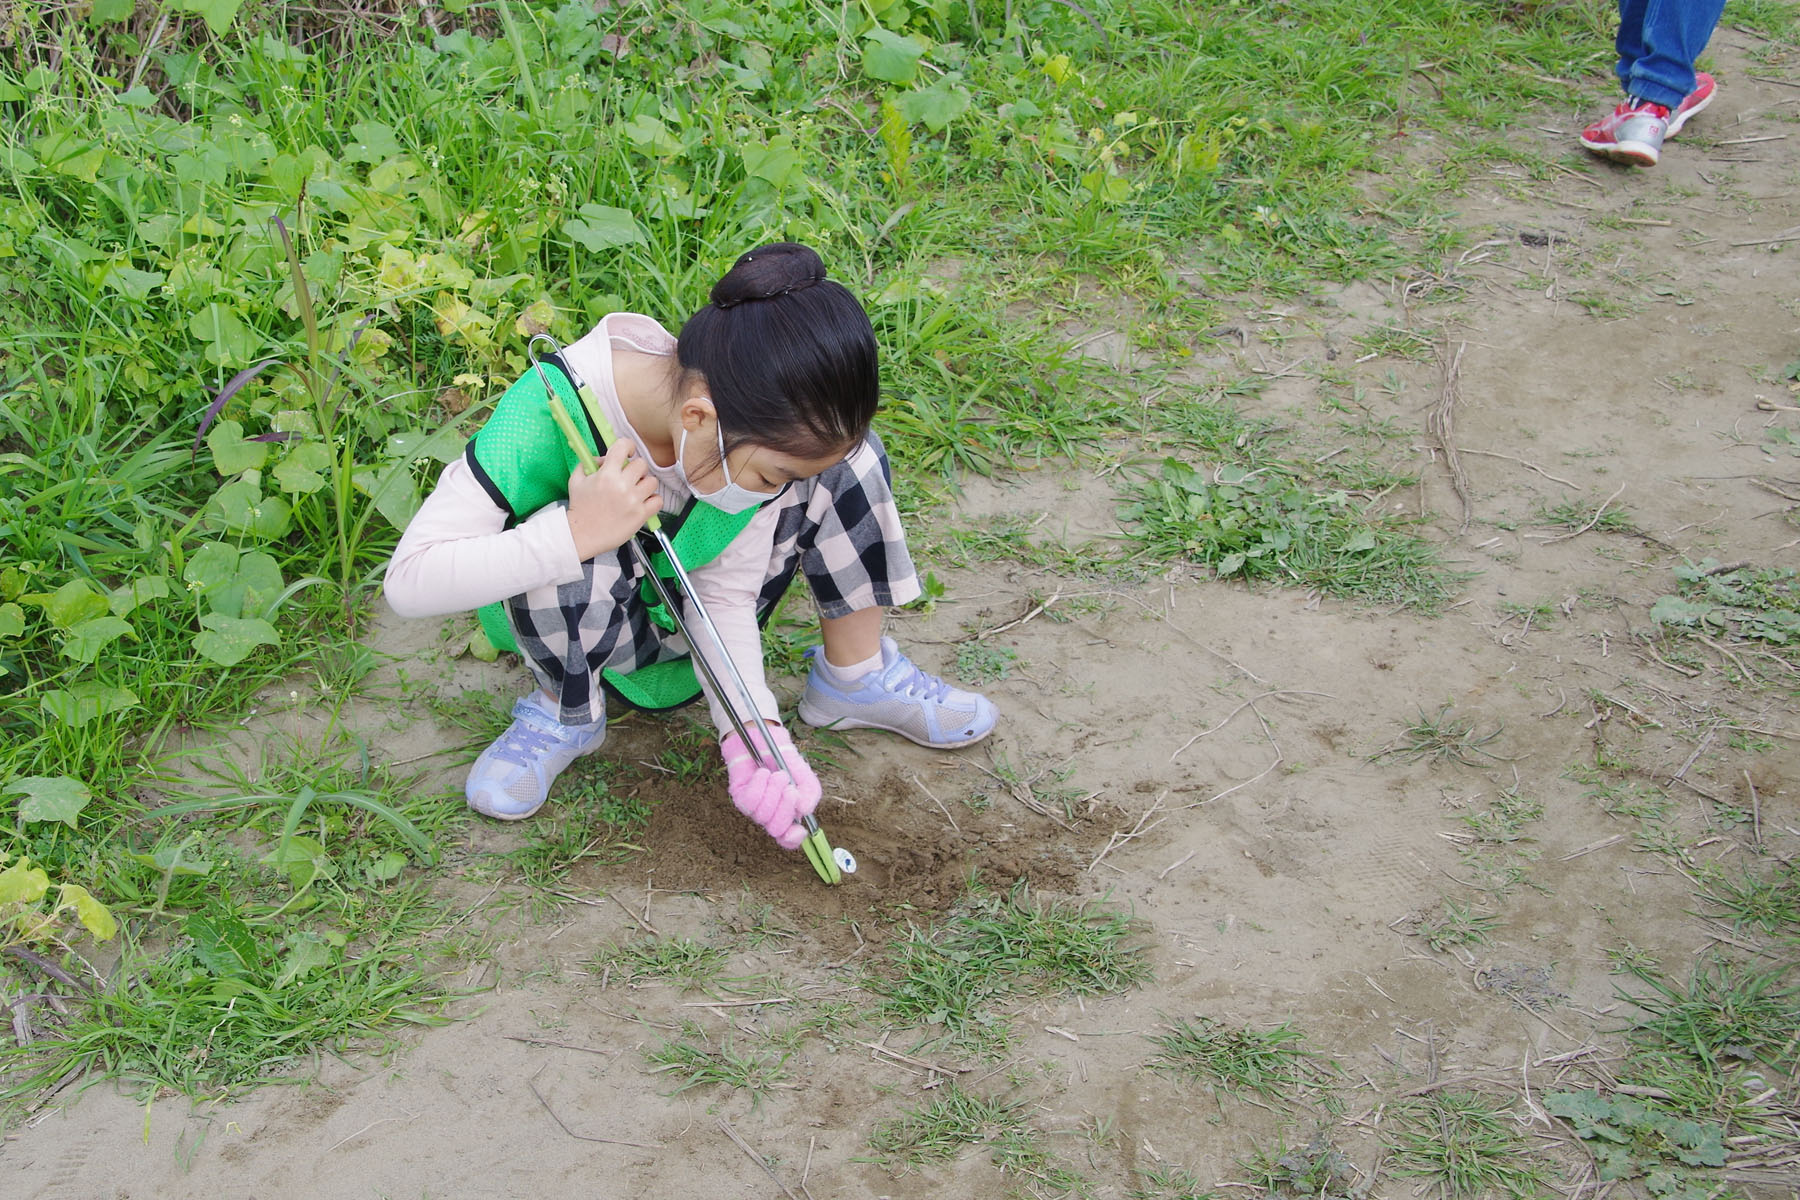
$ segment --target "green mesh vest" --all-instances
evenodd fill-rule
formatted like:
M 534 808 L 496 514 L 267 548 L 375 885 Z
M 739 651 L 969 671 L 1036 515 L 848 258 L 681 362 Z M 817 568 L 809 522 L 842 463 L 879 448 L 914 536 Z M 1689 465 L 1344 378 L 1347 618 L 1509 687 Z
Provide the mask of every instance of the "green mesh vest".
M 546 377 L 577 421 L 578 430 L 598 457 L 607 450 L 579 398 L 573 380 L 558 355 L 541 360 L 546 371 L 530 370 L 510 387 L 471 443 L 472 456 L 493 488 L 502 493 L 514 524 L 549 504 L 567 499 L 567 482 L 579 461 L 552 418 L 543 382 Z M 628 705 L 646 711 L 665 711 L 689 703 L 701 693 L 692 662 L 685 657 L 622 673 L 606 668 L 600 678 L 606 690 Z M 749 523 L 758 509 L 730 514 L 693 499 L 677 518 L 664 517 L 664 529 L 675 526 L 671 540 L 681 564 L 690 572 L 713 561 Z M 476 610 L 486 638 L 499 650 L 519 652 L 503 601 Z M 640 594 L 655 624 L 670 632 L 677 628 L 647 579 L 640 584 Z M 657 574 L 670 582 L 676 577 L 660 547 L 650 555 Z

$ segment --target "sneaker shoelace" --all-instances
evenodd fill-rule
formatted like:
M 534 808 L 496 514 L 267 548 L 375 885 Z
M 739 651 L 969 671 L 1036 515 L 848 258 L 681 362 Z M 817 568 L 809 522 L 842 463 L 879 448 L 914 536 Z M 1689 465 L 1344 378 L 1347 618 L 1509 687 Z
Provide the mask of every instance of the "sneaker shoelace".
M 495 758 L 511 764 L 523 767 L 533 766 L 546 755 L 562 746 L 562 740 L 543 730 L 519 720 L 507 729 L 498 741 L 494 749 Z
M 903 656 L 901 661 L 905 663 L 908 672 L 893 683 L 894 689 L 912 696 L 918 696 L 931 701 L 941 703 L 947 701 L 951 688 L 946 682 L 925 672 Z

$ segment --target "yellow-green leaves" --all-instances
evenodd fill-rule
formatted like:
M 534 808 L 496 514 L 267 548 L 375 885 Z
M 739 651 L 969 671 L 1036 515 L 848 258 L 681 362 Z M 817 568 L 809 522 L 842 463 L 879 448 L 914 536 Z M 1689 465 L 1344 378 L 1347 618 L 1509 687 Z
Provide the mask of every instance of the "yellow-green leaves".
M 62 916 L 70 912 L 89 933 L 103 941 L 117 934 L 117 922 L 108 909 L 79 884 L 58 883 L 55 903 L 47 909 L 41 906 L 52 885 L 47 872 L 22 856 L 9 862 L 9 854 L 0 853 L 0 884 L 0 944 L 21 941 L 43 941 L 59 937 Z

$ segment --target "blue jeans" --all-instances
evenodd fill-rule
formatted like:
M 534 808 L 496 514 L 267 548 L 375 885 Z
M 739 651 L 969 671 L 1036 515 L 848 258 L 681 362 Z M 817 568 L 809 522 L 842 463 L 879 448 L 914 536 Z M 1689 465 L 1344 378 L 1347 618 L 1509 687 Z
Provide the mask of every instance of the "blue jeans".
M 1704 49 L 1722 13 L 1725 0 L 1620 0 L 1620 26 L 1616 40 L 1617 59 L 1616 72 L 1627 95 L 1674 109 L 1695 86 L 1694 62 Z

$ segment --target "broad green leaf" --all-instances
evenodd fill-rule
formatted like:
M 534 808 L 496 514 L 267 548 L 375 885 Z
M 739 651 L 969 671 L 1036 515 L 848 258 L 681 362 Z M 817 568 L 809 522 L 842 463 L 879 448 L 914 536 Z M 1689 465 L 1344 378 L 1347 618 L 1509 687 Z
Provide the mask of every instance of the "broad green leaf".
M 138 706 L 140 701 L 131 690 L 94 681 L 83 681 L 72 685 L 67 689 L 51 689 L 42 694 L 41 705 L 47 716 L 68 728 L 79 728 L 108 715 Z
M 264 496 L 255 475 L 248 475 L 221 488 L 213 497 L 209 506 L 230 532 L 272 540 L 286 533 L 291 522 L 292 506 L 279 496 Z
M 389 850 L 367 865 L 365 872 L 369 878 L 381 882 L 390 882 L 401 874 L 409 862 L 408 856 L 401 851 Z
M 260 469 L 266 460 L 270 447 L 268 443 L 250 441 L 245 438 L 241 423 L 230 419 L 223 419 L 216 422 L 207 435 L 206 443 L 213 456 L 215 467 L 223 477 L 230 478 L 252 469 Z
M 191 941 L 195 956 L 211 974 L 224 977 L 240 976 L 257 965 L 260 958 L 255 938 L 249 926 L 236 915 L 215 911 L 210 913 L 190 915 L 183 924 L 183 931 Z
M 41 164 L 58 173 L 89 183 L 95 182 L 99 169 L 105 160 L 106 152 L 102 144 L 76 132 L 72 124 L 36 140 L 31 147 Z
M 170 592 L 167 579 L 159 575 L 136 578 L 129 583 L 114 589 L 108 596 L 109 606 L 114 616 L 123 618 L 139 607 L 154 600 L 166 598 Z
M 1376 535 L 1370 530 L 1364 529 L 1359 531 L 1341 547 L 1346 552 L 1353 552 L 1357 553 L 1369 551 L 1375 549 L 1377 545 Z
M 699 220 L 709 215 L 711 209 L 699 200 L 682 181 L 665 176 L 660 187 L 650 198 L 646 206 L 646 214 L 655 220 L 664 221 L 677 219 L 688 220 Z
M 556 306 L 547 296 L 542 296 L 526 307 L 515 321 L 515 331 L 520 337 L 528 339 L 536 335 L 550 330 L 556 318 Z
M 916 76 L 918 62 L 926 49 L 923 45 L 911 38 L 897 34 L 878 26 L 866 33 L 863 49 L 863 70 L 872 78 L 888 83 L 910 84 Z
M 262 345 L 262 338 L 249 328 L 231 308 L 218 301 L 207 305 L 189 320 L 189 332 L 207 346 L 206 355 L 209 360 L 222 366 L 242 366 L 252 362 Z
M 3 788 L 6 794 L 19 793 L 24 797 L 19 806 L 19 816 L 24 822 L 60 821 L 74 828 L 77 816 L 91 801 L 91 794 L 85 784 L 65 776 L 32 776 L 13 780 Z
M 386 441 L 386 453 L 392 459 L 412 462 L 429 458 L 446 465 L 461 458 L 468 439 L 466 430 L 451 423 L 433 432 L 410 430 L 391 434 Z
M 78 578 L 69 581 L 47 596 L 27 597 L 38 601 L 51 621 L 59 629 L 68 631 L 81 622 L 106 614 L 109 610 L 106 596 L 92 582 Z
M 133 853 L 129 857 L 142 865 L 162 873 L 180 876 L 203 876 L 211 873 L 212 861 L 186 857 L 184 846 L 173 846 L 160 849 L 152 853 Z
M 287 452 L 272 470 L 271 475 L 280 488 L 285 492 L 296 494 L 309 494 L 323 489 L 328 485 L 323 473 L 330 469 L 332 462 L 331 450 L 321 441 L 301 441 L 291 444 Z
M 93 0 L 90 9 L 89 20 L 95 24 L 112 21 L 124 21 L 129 19 L 135 11 L 135 0 Z
M 353 473 L 353 481 L 358 490 L 369 496 L 375 508 L 397 530 L 403 530 L 417 512 L 421 503 L 409 464 L 405 462 L 393 462 L 382 468 L 360 468 Z
M 205 657 L 221 666 L 235 666 L 261 645 L 280 645 L 280 635 L 269 622 L 258 618 L 236 618 L 210 612 L 199 621 L 205 630 L 194 638 L 195 649 Z
M 69 631 L 62 648 L 62 654 L 79 662 L 92 664 L 106 646 L 123 636 L 136 636 L 134 626 L 120 618 L 109 614 L 80 622 Z
M 1715 605 L 1694 603 L 1675 596 L 1665 595 L 1656 600 L 1649 615 L 1654 623 L 1689 627 L 1710 625 L 1723 626 L 1725 622 Z
M 1082 174 L 1081 184 L 1098 202 L 1110 205 L 1120 204 L 1129 199 L 1132 191 L 1130 182 L 1123 177 L 1103 169 L 1096 169 Z
M 635 217 L 624 209 L 588 203 L 581 206 L 577 215 L 564 222 L 562 231 L 589 252 L 598 253 L 610 248 L 632 244 L 646 244 L 646 238 Z
M 290 935 L 287 953 L 283 956 L 281 969 L 274 983 L 276 990 L 330 965 L 332 958 L 332 948 L 324 938 L 315 933 L 305 932 Z
M 147 300 L 151 291 L 162 283 L 166 277 L 163 273 L 143 271 L 127 266 L 115 266 L 108 271 L 104 280 L 107 287 L 132 301 L 141 303 Z
M 467 648 L 470 655 L 479 661 L 491 663 L 497 661 L 499 654 L 499 650 L 488 637 L 483 629 L 478 628 L 471 634 Z
M 183 579 L 204 597 L 210 610 L 231 617 L 261 614 L 285 585 L 274 557 L 260 551 L 240 552 L 234 547 L 220 543 L 206 543 L 188 560 Z
M 646 114 L 640 114 L 618 128 L 639 152 L 649 157 L 662 158 L 680 154 L 681 144 L 673 137 L 660 119 Z
M 210 597 L 214 611 L 230 616 L 262 615 L 286 586 L 274 556 L 260 551 L 244 553 L 240 560 L 236 576 L 219 592 Z
M 237 575 L 240 552 L 237 548 L 223 543 L 205 543 L 188 559 L 182 577 L 192 590 L 198 590 L 203 594 L 227 583 Z
M 86 888 L 76 884 L 66 883 L 60 885 L 57 906 L 58 911 L 73 907 L 81 924 L 98 940 L 109 940 L 116 935 L 118 929 L 117 922 L 108 908 L 91 895 Z
M 1215 568 L 1218 577 L 1225 578 L 1235 574 L 1243 568 L 1247 560 L 1247 554 L 1240 552 L 1225 555 L 1218 563 Z
M 804 179 L 802 160 L 790 137 L 783 134 L 771 138 L 767 146 L 746 145 L 741 150 L 747 175 L 767 182 L 780 189 L 796 186 Z
M 396 137 L 394 129 L 385 123 L 370 121 L 358 121 L 351 126 L 353 141 L 344 147 L 343 156 L 348 161 L 374 164 L 384 162 L 402 154 L 403 149 Z
M 971 105 L 970 92 L 960 84 L 960 73 L 950 72 L 927 88 L 910 91 L 898 100 L 897 107 L 908 120 L 922 123 L 934 133 L 942 133 L 951 122 L 965 113 Z
M 335 869 L 321 843 L 310 836 L 296 835 L 285 838 L 261 860 L 275 867 L 287 875 L 290 884 L 296 891 L 304 888 L 317 879 L 334 877 Z
M 15 638 L 23 633 L 25 626 L 25 616 L 23 608 L 15 603 L 0 604 L 0 638 Z
M 223 36 L 229 29 L 244 0 L 175 0 L 172 7 L 180 11 L 192 12 L 202 17 L 211 32 L 216 36 Z
M 21 857 L 0 872 L 0 905 L 15 904 L 34 904 L 44 896 L 48 890 L 49 882 L 47 874 L 40 868 L 32 867 L 26 858 Z

